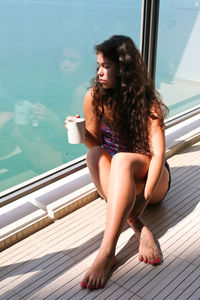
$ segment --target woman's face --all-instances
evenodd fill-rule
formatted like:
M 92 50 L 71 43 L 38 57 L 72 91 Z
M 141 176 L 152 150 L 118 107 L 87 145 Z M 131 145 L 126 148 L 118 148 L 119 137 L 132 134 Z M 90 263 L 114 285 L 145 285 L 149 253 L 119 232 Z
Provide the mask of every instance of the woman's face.
M 116 67 L 114 62 L 108 58 L 105 57 L 102 52 L 98 52 L 97 55 L 97 65 L 98 65 L 97 69 L 97 73 L 99 80 L 100 84 L 106 89 L 110 89 L 114 88 L 116 79 Z

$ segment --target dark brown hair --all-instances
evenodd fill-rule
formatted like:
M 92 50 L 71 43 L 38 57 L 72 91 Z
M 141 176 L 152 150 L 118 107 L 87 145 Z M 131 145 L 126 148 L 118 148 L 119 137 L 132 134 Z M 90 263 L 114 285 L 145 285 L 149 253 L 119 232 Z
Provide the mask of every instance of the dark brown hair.
M 103 116 L 105 106 L 111 113 L 111 117 L 109 120 L 112 129 L 118 132 L 120 141 L 123 141 L 131 152 L 132 151 L 149 155 L 150 153 L 148 122 L 151 119 L 156 119 L 160 127 L 164 130 L 164 119 L 168 111 L 167 107 L 162 102 L 153 82 L 148 75 L 145 64 L 140 54 L 131 38 L 120 35 L 116 35 L 100 44 L 95 46 L 96 53 L 100 52 L 116 64 L 116 81 L 115 88 L 110 90 L 103 88 L 99 82 L 98 75 L 92 80 L 93 102 L 94 109 L 100 120 Z

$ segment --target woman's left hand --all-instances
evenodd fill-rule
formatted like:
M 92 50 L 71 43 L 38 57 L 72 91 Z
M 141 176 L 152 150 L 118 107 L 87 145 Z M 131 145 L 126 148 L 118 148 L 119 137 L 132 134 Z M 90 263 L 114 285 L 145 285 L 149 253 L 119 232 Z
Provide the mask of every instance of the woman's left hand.
M 136 197 L 135 205 L 132 211 L 130 216 L 128 217 L 131 218 L 133 220 L 134 220 L 141 216 L 141 215 L 144 211 L 148 203 L 149 202 L 145 199 L 144 194 L 144 189 L 143 189 L 140 194 L 139 193 Z

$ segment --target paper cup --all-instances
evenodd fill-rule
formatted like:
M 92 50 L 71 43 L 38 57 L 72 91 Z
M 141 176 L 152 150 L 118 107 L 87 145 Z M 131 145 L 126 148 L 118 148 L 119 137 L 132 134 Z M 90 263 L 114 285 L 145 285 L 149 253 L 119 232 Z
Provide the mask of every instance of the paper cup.
M 81 118 L 75 118 L 75 117 L 67 120 L 67 124 L 68 138 L 68 142 L 71 144 L 79 144 L 84 142 L 85 140 L 85 119 Z
M 15 105 L 15 123 L 19 125 L 26 125 L 30 123 L 31 119 L 31 112 L 32 114 L 31 107 L 31 103 L 29 101 L 23 100 L 22 101 L 18 101 Z

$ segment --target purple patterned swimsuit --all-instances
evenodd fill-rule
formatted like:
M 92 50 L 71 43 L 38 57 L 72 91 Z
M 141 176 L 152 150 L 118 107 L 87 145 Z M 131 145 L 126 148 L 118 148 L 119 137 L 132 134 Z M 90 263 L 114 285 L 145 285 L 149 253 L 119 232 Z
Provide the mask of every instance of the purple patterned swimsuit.
M 128 152 L 128 150 L 126 146 L 121 144 L 120 145 L 119 138 L 118 134 L 111 130 L 111 128 L 104 122 L 103 122 L 101 127 L 103 132 L 103 142 L 102 147 L 113 157 L 116 153 L 121 152 Z
M 113 157 L 116 153 L 121 152 L 128 152 L 128 148 L 125 145 L 121 144 L 120 143 L 118 134 L 111 130 L 111 128 L 104 122 L 103 122 L 101 127 L 103 132 L 103 142 L 102 147 Z M 169 190 L 171 183 L 171 174 L 168 162 L 166 160 L 165 164 L 165 168 L 166 167 L 169 173 L 169 181 L 168 190 Z

